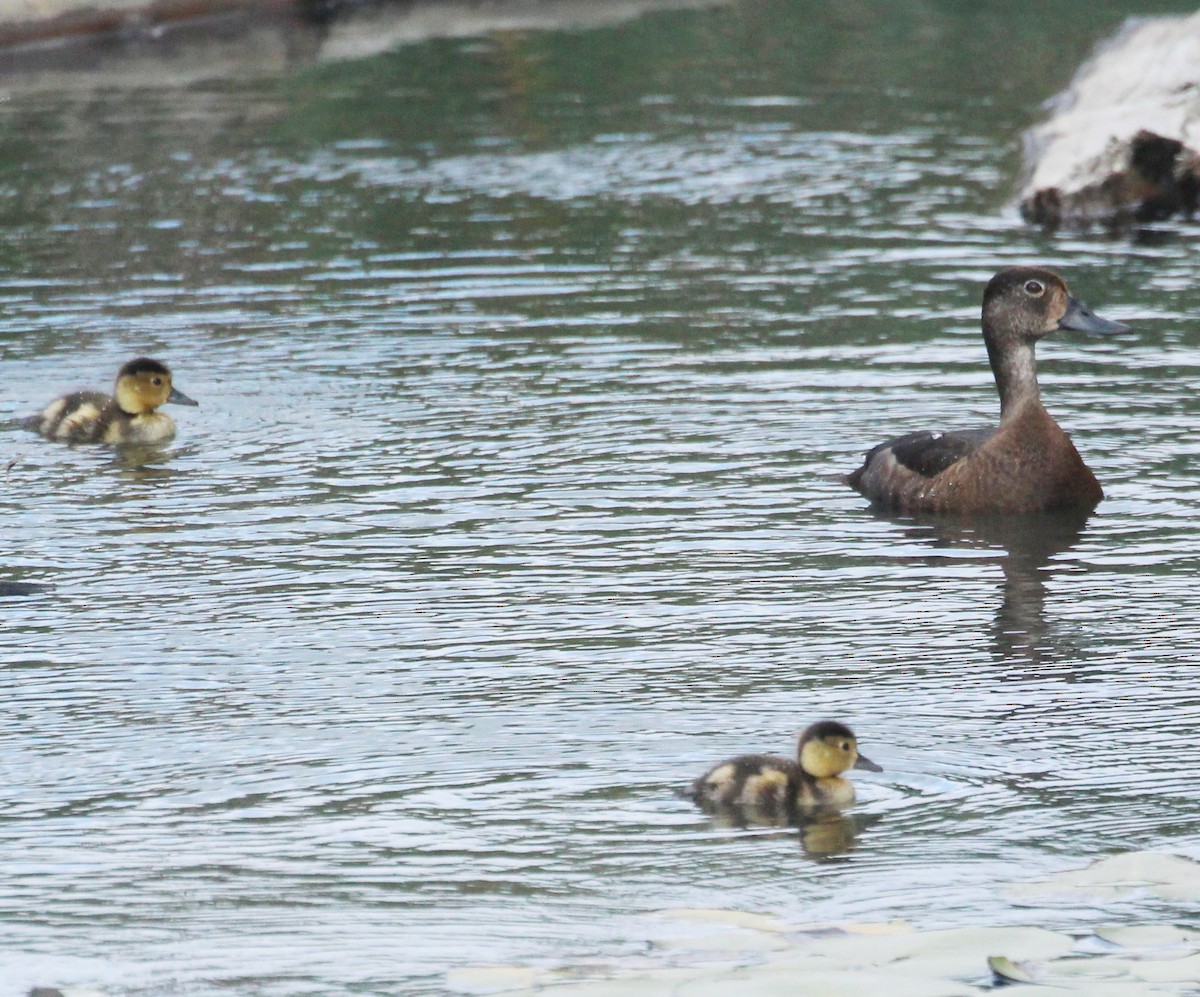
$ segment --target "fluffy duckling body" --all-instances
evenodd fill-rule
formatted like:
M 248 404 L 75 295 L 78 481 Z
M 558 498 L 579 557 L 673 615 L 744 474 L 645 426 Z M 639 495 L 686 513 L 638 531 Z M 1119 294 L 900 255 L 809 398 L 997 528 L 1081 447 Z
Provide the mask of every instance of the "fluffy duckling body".
M 858 752 L 856 737 L 848 727 L 835 721 L 821 721 L 811 725 L 800 734 L 796 759 L 770 755 L 743 755 L 720 763 L 692 783 L 690 797 L 707 810 L 744 808 L 768 819 L 794 814 L 805 809 L 848 806 L 855 798 L 853 785 L 841 775 L 852 768 L 882 772 L 880 767 Z
M 921 431 L 888 440 L 867 453 L 863 465 L 844 480 L 878 506 L 899 513 L 972 514 L 1020 514 L 1062 509 L 1092 509 L 1103 497 L 1102 488 L 1066 434 L 1042 406 L 1036 375 L 1035 343 L 1059 328 L 1090 333 L 1127 332 L 1127 326 L 1098 317 L 1071 295 L 1064 280 L 1051 270 L 1035 267 L 1013 267 L 999 271 L 986 286 L 982 309 L 982 331 L 1001 402 L 998 427 L 941 432 Z
M 171 403 L 194 406 L 199 404 L 173 387 L 171 372 L 163 363 L 145 358 L 138 358 L 125 364 L 117 374 L 113 396 L 91 391 L 74 392 L 52 402 L 42 413 L 27 420 L 28 425 L 47 438 L 73 443 L 150 444 L 165 442 L 175 436 L 176 426 L 171 416 L 157 411 L 162 404 Z

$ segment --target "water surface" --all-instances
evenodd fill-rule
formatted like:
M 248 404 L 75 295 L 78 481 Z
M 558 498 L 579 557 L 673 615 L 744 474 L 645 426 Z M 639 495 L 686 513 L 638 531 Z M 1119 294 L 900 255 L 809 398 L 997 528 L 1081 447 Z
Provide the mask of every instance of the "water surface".
M 1128 239 L 1038 235 L 1011 211 L 1019 135 L 1125 7 L 1063 4 L 1064 31 L 1045 37 L 1030 6 L 967 16 L 954 5 L 841 8 L 778 2 L 656 14 L 610 28 L 427 41 L 375 58 L 179 88 L 16 88 L 0 109 L 0 324 L 5 410 L 15 418 L 80 385 L 103 386 L 132 355 L 163 358 L 200 409 L 178 409 L 176 443 L 147 455 L 45 444 L 11 427 L 0 445 L 5 578 L 53 585 L 50 595 L 3 602 L 4 710 L 0 993 L 39 983 L 100 985 L 115 994 L 351 995 L 440 992 L 453 966 L 620 957 L 641 937 L 629 918 L 668 906 L 729 906 L 805 922 L 904 917 L 921 926 L 1014 923 L 1070 928 L 1122 917 L 1197 926 L 1194 912 L 1147 899 L 1100 907 L 1014 907 L 1002 885 L 1135 847 L 1200 857 L 1196 731 L 1198 348 L 1196 230 L 1186 224 Z M 997 407 L 978 332 L 979 295 L 993 270 L 1018 261 L 1055 265 L 1099 312 L 1134 327 L 1117 339 L 1053 338 L 1040 348 L 1044 397 L 1106 487 L 1107 499 L 1087 522 L 973 529 L 876 517 L 838 480 L 869 446 L 897 430 L 986 423 Z M 787 750 L 802 725 L 826 715 L 851 723 L 884 774 L 861 776 L 855 849 L 824 862 L 792 831 L 719 828 L 672 792 L 728 753 Z

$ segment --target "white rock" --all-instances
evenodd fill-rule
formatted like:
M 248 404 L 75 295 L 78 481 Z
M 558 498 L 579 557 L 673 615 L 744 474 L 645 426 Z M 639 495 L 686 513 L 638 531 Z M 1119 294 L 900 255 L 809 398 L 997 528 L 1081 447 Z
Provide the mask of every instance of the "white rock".
M 1177 140 L 1194 149 L 1200 149 L 1200 13 L 1184 18 L 1153 18 L 1128 21 L 1116 37 L 1104 43 L 1078 71 L 1067 90 L 1053 101 L 1051 118 L 1025 133 L 1025 157 L 1029 174 L 1021 193 L 1022 200 L 1037 190 L 1055 186 L 1069 192 L 1102 180 L 1121 165 L 1120 156 L 1135 133 L 1143 129 Z

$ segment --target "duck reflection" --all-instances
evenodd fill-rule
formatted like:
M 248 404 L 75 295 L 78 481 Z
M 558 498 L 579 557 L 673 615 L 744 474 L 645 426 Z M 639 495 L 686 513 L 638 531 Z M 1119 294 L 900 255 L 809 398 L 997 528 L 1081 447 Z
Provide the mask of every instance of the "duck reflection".
M 814 861 L 830 862 L 839 860 L 856 847 L 858 834 L 867 826 L 879 817 L 851 816 L 835 811 L 823 811 L 803 816 L 798 825 L 800 842 L 803 853 Z
M 777 808 L 748 805 L 718 805 L 701 803 L 701 807 L 710 818 L 715 827 L 732 829 L 767 828 L 789 829 L 789 833 L 796 833 L 803 855 L 815 861 L 835 861 L 856 848 L 858 835 L 869 822 L 860 816 L 846 814 L 834 808 L 795 808 L 784 811 Z
M 196 452 L 195 446 L 177 447 L 166 449 L 158 445 L 126 445 L 112 450 L 111 466 L 117 469 L 124 479 L 131 481 L 159 479 L 177 477 L 187 473 L 180 471 L 170 464 L 173 459 Z
M 1054 573 L 1053 558 L 1079 543 L 1091 510 L 1071 509 L 1017 516 L 977 517 L 924 517 L 915 519 L 907 532 L 911 539 L 932 539 L 934 547 L 1005 551 L 999 562 L 1003 577 L 1000 602 L 994 618 L 992 634 L 994 652 L 1001 660 L 1040 665 L 1074 657 L 1075 651 L 1061 629 L 1048 624 L 1045 615 L 1047 583 Z

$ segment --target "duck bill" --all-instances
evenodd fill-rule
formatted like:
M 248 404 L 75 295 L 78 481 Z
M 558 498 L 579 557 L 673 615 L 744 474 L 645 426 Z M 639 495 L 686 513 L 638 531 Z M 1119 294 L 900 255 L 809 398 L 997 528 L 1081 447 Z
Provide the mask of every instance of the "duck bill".
M 883 772 L 882 767 L 861 754 L 859 754 L 852 768 L 875 772 Z
M 1062 329 L 1095 334 L 1107 334 L 1129 332 L 1129 327 L 1124 324 L 1099 317 L 1084 304 L 1073 297 L 1069 295 L 1067 311 L 1059 321 L 1058 328 Z
M 173 387 L 165 402 L 190 406 L 194 406 L 198 407 L 198 402 Z

